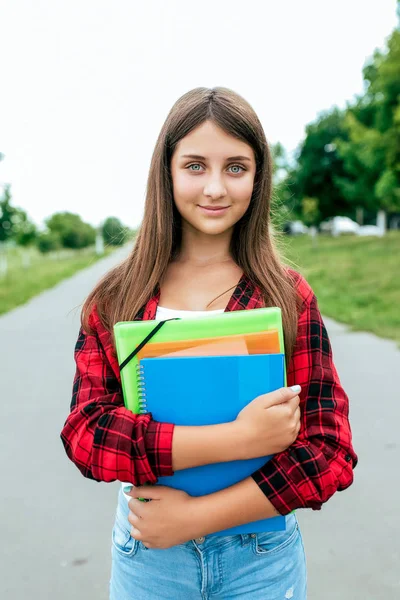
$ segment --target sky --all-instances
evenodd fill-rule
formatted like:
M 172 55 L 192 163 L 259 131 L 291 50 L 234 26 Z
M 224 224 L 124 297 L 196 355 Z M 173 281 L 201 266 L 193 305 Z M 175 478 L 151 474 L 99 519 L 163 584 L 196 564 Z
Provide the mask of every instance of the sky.
M 117 216 L 126 226 L 137 227 L 142 219 L 147 176 L 152 153 L 159 131 L 173 103 L 188 90 L 200 86 L 211 87 L 220 85 L 233 89 L 249 101 L 259 116 L 270 143 L 281 142 L 291 156 L 304 137 L 306 125 L 316 119 L 319 113 L 335 105 L 343 107 L 363 91 L 362 67 L 377 47 L 382 48 L 397 22 L 395 0 L 250 0 L 203 0 L 199 3 L 180 0 L 0 0 L 0 50 L 1 72 L 0 112 L 0 150 L 5 156 L 0 165 L 0 184 L 10 183 L 14 205 L 24 209 L 39 226 L 54 212 L 67 211 L 78 213 L 86 221 L 97 227 L 107 216 Z

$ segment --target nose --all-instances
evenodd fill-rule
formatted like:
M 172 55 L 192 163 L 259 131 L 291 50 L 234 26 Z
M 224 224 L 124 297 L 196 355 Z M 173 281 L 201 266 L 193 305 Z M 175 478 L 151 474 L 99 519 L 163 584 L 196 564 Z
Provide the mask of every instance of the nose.
M 208 181 L 205 185 L 203 192 L 205 196 L 209 197 L 215 200 L 220 198 L 226 196 L 227 192 L 223 183 L 220 178 L 213 178 L 212 180 Z

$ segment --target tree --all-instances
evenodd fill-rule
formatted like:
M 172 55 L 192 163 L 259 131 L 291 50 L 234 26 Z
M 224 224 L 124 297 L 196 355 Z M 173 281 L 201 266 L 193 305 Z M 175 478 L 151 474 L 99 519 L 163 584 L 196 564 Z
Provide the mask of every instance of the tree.
M 5 242 L 12 239 L 14 235 L 13 228 L 13 223 L 12 218 L 15 213 L 15 208 L 11 206 L 11 199 L 10 186 L 6 185 L 4 192 L 4 196 L 0 202 L 0 242 Z
M 51 251 L 58 250 L 61 246 L 61 242 L 58 234 L 54 232 L 49 231 L 47 232 L 43 232 L 37 236 L 37 245 L 39 250 L 43 253 L 47 253 Z
M 312 226 L 317 224 L 320 220 L 320 214 L 318 204 L 319 204 L 318 199 L 312 198 L 304 197 L 302 201 L 302 219 L 304 223 L 308 226 Z
M 0 201 L 0 242 L 4 242 L 14 240 L 17 244 L 25 246 L 35 241 L 37 234 L 37 230 L 36 226 L 28 217 L 25 211 L 19 208 L 12 206 L 11 201 L 11 185 L 6 185 L 3 197 Z
M 383 209 L 389 212 L 400 212 L 400 39 L 400 30 L 398 26 L 389 38 L 386 52 L 377 50 L 364 68 L 363 72 L 366 88 L 365 93 L 349 111 L 345 123 L 348 139 L 339 143 L 339 153 L 345 163 L 346 175 L 336 181 L 344 196 L 351 202 L 373 211 Z
M 375 108 L 374 123 L 374 128 L 380 134 L 379 147 L 381 151 L 383 168 L 379 175 L 375 185 L 375 192 L 381 208 L 391 212 L 400 211 L 400 76 L 400 29 L 398 26 L 389 38 L 386 54 L 378 53 L 374 56 L 372 68 L 364 70 L 364 76 L 369 83 L 368 93 Z
M 21 246 L 27 246 L 35 243 L 38 235 L 38 231 L 36 225 L 29 219 L 27 215 L 24 211 L 20 209 L 16 209 L 16 213 L 13 220 L 14 224 L 15 238 L 17 244 Z
M 357 106 L 350 108 L 345 118 L 345 126 L 348 133 L 348 140 L 338 140 L 338 152 L 344 163 L 345 169 L 344 173 L 335 177 L 335 182 L 341 193 L 354 208 L 360 207 L 369 212 L 375 212 L 377 208 L 377 199 L 375 191 L 375 186 L 382 167 L 383 156 L 381 138 L 377 131 L 364 125 L 357 117 L 359 113 Z
M 288 162 L 287 155 L 285 149 L 281 143 L 277 141 L 277 143 L 271 146 L 271 154 L 273 162 L 273 173 L 274 183 L 276 184 L 282 179 L 288 168 Z
M 289 166 L 286 152 L 281 142 L 275 144 L 270 146 L 272 161 L 272 171 L 273 191 L 271 201 L 271 220 L 274 227 L 278 230 L 284 229 L 285 223 L 291 219 L 290 208 L 287 195 L 286 184 L 286 177 Z
M 128 233 L 127 229 L 121 222 L 118 218 L 114 217 L 109 217 L 104 221 L 102 228 L 102 233 L 105 244 L 115 246 L 119 246 L 123 245 L 126 241 Z
M 377 50 L 363 69 L 365 90 L 355 103 L 342 111 L 336 108 L 324 113 L 313 123 L 307 126 L 305 139 L 298 150 L 296 167 L 288 170 L 287 178 L 279 184 L 281 198 L 294 214 L 303 219 L 311 207 L 308 198 L 314 198 L 321 219 L 340 214 L 354 217 L 355 213 L 360 215 L 360 209 L 372 218 L 379 209 L 395 213 L 400 211 L 400 28 L 396 27 L 389 39 L 385 51 Z M 400 18 L 400 3 L 398 3 L 398 13 Z
M 343 159 L 338 152 L 338 141 L 347 139 L 348 135 L 344 123 L 344 112 L 335 107 L 329 111 L 322 113 L 314 123 L 309 124 L 306 128 L 306 137 L 297 151 L 296 166 L 289 171 L 284 183 L 286 190 L 287 200 L 292 197 L 292 208 L 299 216 L 303 214 L 303 198 L 312 198 L 317 201 L 319 220 L 339 214 L 348 215 L 352 212 L 348 201 L 337 184 L 337 178 L 344 177 L 346 173 Z
M 45 221 L 47 227 L 50 231 L 58 236 L 63 247 L 67 248 L 78 249 L 84 248 L 94 244 L 96 236 L 96 231 L 94 227 L 89 224 L 82 221 L 81 217 L 77 214 L 66 212 L 62 212 L 54 214 Z

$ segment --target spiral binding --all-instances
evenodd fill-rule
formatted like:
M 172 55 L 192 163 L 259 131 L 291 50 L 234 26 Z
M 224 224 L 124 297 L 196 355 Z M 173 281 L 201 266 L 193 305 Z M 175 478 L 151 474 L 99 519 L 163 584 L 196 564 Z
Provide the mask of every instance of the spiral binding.
M 137 388 L 138 390 L 138 401 L 140 414 L 146 413 L 148 412 L 147 407 L 147 402 L 145 386 L 144 367 L 140 363 L 136 365 Z

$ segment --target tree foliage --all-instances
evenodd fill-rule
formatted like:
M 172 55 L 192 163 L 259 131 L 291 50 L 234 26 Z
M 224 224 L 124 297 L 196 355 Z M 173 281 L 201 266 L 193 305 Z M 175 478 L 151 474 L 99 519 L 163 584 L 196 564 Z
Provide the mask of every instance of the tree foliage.
M 294 189 L 299 205 L 303 208 L 303 198 L 313 198 L 318 200 L 318 213 L 321 220 L 334 215 L 339 211 L 342 214 L 348 214 L 349 210 L 348 204 L 337 184 L 337 179 L 345 175 L 345 168 L 343 160 L 338 151 L 338 144 L 340 140 L 345 140 L 347 136 L 344 123 L 344 112 L 335 107 L 331 110 L 321 114 L 317 121 L 308 125 L 306 129 L 306 137 L 299 150 L 295 175 L 295 182 Z
M 400 211 L 400 41 L 400 30 L 396 29 L 389 38 L 387 52 L 376 51 L 371 60 L 365 67 L 363 71 L 366 88 L 364 96 L 358 100 L 357 104 L 349 109 L 346 118 L 346 128 L 348 135 L 348 141 L 339 144 L 339 151 L 344 161 L 347 173 L 346 177 L 337 182 L 348 201 L 370 210 L 384 209 L 389 212 Z
M 288 173 L 280 188 L 286 190 L 286 202 L 290 202 L 295 213 L 305 219 L 309 216 L 310 203 L 306 199 L 313 198 L 317 203 L 319 220 L 338 214 L 354 217 L 357 207 L 371 214 L 381 209 L 391 212 L 400 212 L 400 30 L 398 26 L 389 37 L 385 51 L 376 50 L 373 56 L 366 64 L 363 70 L 365 89 L 352 105 L 343 110 L 336 108 L 321 114 L 316 121 L 307 126 L 305 139 L 298 149 L 296 164 Z
M 37 229 L 34 223 L 30 220 L 25 211 L 12 205 L 11 186 L 5 186 L 3 197 L 0 201 L 0 242 L 14 241 L 16 243 L 24 246 L 34 242 L 37 236 Z
M 105 244 L 115 246 L 121 246 L 126 242 L 128 234 L 128 230 L 121 222 L 118 218 L 114 217 L 109 217 L 104 221 L 102 228 L 102 233 Z
M 60 212 L 54 214 L 45 221 L 47 227 L 50 232 L 59 238 L 61 245 L 66 248 L 79 249 L 87 247 L 95 243 L 96 231 L 94 227 L 89 224 L 82 221 L 81 217 L 77 214 L 66 212 Z
M 57 250 L 61 247 L 61 243 L 60 238 L 58 234 L 50 231 L 46 232 L 43 232 L 38 236 L 37 241 L 37 246 L 40 251 L 45 254 L 46 253 Z

